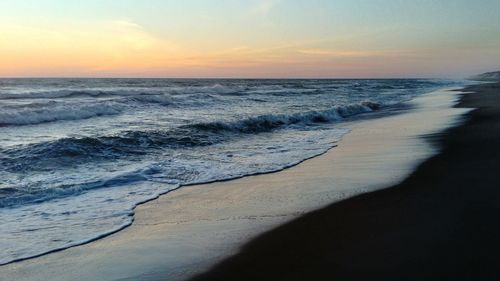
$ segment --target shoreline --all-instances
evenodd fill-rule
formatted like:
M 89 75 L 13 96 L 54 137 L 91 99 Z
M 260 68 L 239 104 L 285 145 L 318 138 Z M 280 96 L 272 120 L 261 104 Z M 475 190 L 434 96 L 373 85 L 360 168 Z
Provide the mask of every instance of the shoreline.
M 274 202 L 279 204 L 298 195 L 304 197 L 291 204 L 274 210 L 270 208 L 260 211 L 267 203 L 255 203 L 256 199 L 247 199 L 248 195 L 257 198 L 257 201 L 267 200 L 269 190 L 265 189 L 270 183 L 274 184 L 288 174 L 292 176 L 298 170 L 303 172 L 294 179 L 303 181 L 306 173 L 313 173 L 326 163 L 331 164 L 331 154 L 342 154 L 341 146 L 349 155 L 350 150 L 342 145 L 300 165 L 274 173 L 250 176 L 233 180 L 200 185 L 186 186 L 159 198 L 138 206 L 134 222 L 130 227 L 104 238 L 85 245 L 53 253 L 49 255 L 23 261 L 0 267 L 0 273 L 7 267 L 7 271 L 18 279 L 29 280 L 35 271 L 47 271 L 45 276 L 54 278 L 52 271 L 63 271 L 64 276 L 79 277 L 67 269 L 58 268 L 60 263 L 54 261 L 60 258 L 68 258 L 75 262 L 89 262 L 89 259 L 97 257 L 101 263 L 118 268 L 113 271 L 125 269 L 130 262 L 125 260 L 110 263 L 109 259 L 124 254 L 140 257 L 150 254 L 147 261 L 160 257 L 165 258 L 165 255 L 150 252 L 160 244 L 171 242 L 180 244 L 176 247 L 162 245 L 165 251 L 172 250 L 179 252 L 186 250 L 183 246 L 194 241 L 201 244 L 212 239 L 220 239 L 211 249 L 202 245 L 190 249 L 207 251 L 197 256 L 183 254 L 188 265 L 175 275 L 170 275 L 174 279 L 182 279 L 206 269 L 215 262 L 235 253 L 241 243 L 266 230 L 293 219 L 318 208 L 343 199 L 355 194 L 383 187 L 392 181 L 397 181 L 411 172 L 412 167 L 394 167 L 405 171 L 398 170 L 391 175 L 380 176 L 378 187 L 373 186 L 365 190 L 368 179 L 357 183 L 357 188 L 352 187 L 356 185 L 347 175 L 339 185 L 342 192 L 328 188 L 328 179 L 321 183 L 327 187 L 321 192 L 292 189 L 292 196 L 283 196 L 280 189 L 275 187 Z M 157 263 L 156 268 L 135 268 L 138 276 L 145 277 L 148 271 L 152 280 L 164 274 Z M 188 204 L 207 203 L 212 204 L 209 209 L 198 208 L 197 213 L 186 214 L 186 197 Z M 213 236 L 195 239 L 178 239 L 179 235 L 196 235 L 196 232 L 211 231 Z M 93 276 L 110 276 L 110 269 L 102 270 L 103 265 L 94 263 L 83 268 L 100 269 Z M 368 120 L 362 120 L 361 123 L 368 124 L 389 118 L 396 118 L 401 115 L 395 115 Z M 221 226 L 235 228 L 219 234 L 216 229 Z M 134 270 L 125 273 L 115 272 L 113 276 L 121 277 L 130 275 Z M 111 250 L 111 255 L 100 256 L 99 250 Z M 316 172 L 316 176 L 325 177 L 325 172 L 329 173 L 328 168 L 320 173 Z M 256 184 L 261 187 L 257 190 L 245 191 Z M 178 269 L 180 262 L 171 260 L 173 267 Z M 348 133 L 346 147 L 354 139 Z M 419 156 L 423 159 L 433 151 L 428 151 Z M 437 129 L 451 124 L 435 124 Z M 240 199 L 244 199 L 242 208 L 238 204 Z M 138 244 L 134 247 L 126 244 L 131 242 Z M 221 196 L 226 198 L 219 203 L 213 201 L 219 201 Z M 158 235 L 151 235 L 149 231 L 158 232 Z M 136 249 L 147 244 L 146 249 Z M 250 221 L 255 221 L 249 226 L 245 225 Z M 207 256 L 212 255 L 208 264 Z M 315 166 L 310 162 L 320 162 Z M 79 275 L 83 279 L 89 276 Z M 207 219 L 206 211 L 210 212 Z M 109 247 L 108 243 L 116 244 Z M 167 242 L 158 241 L 160 238 Z M 319 198 L 326 194 L 326 198 Z M 303 169 L 306 165 L 311 167 Z M 165 211 L 170 214 L 165 216 Z M 184 225 L 188 224 L 187 230 Z M 137 255 L 138 250 L 141 254 Z
M 272 170 L 264 172 L 260 172 L 222 179 L 208 181 L 200 183 L 193 183 L 185 184 L 161 193 L 156 196 L 137 203 L 131 210 L 132 212 L 132 218 L 131 222 L 121 226 L 118 228 L 98 235 L 94 238 L 77 242 L 76 244 L 54 249 L 46 252 L 27 257 L 18 258 L 4 263 L 0 262 L 0 268 L 2 266 L 20 262 L 27 260 L 33 259 L 54 253 L 81 246 L 106 238 L 126 229 L 134 223 L 135 217 L 135 209 L 141 206 L 157 199 L 170 193 L 178 190 L 182 188 L 190 187 L 194 186 L 194 187 L 213 184 L 228 182 L 244 178 L 277 173 L 293 167 L 299 165 L 304 162 L 315 158 L 329 152 L 329 151 L 337 146 L 338 140 L 324 151 L 320 153 L 303 159 L 299 161 L 295 162 L 276 170 Z
M 467 114 L 465 124 L 450 128 L 441 133 L 426 136 L 427 140 L 440 148 L 440 153 L 425 161 L 403 182 L 385 189 L 362 194 L 312 212 L 263 234 L 246 244 L 239 253 L 225 260 L 207 272 L 189 280 L 333 280 L 493 280 L 500 277 L 500 226 L 496 223 L 500 193 L 498 189 L 500 160 L 498 152 L 500 135 L 500 83 L 472 85 L 465 88 L 457 107 L 477 108 Z

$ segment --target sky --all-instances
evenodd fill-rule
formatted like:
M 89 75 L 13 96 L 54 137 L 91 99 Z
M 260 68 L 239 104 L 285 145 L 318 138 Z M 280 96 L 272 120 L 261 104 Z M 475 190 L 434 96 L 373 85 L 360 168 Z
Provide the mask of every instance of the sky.
M 153 77 L 332 78 L 444 77 L 459 78 L 486 71 L 500 70 L 500 0 L 494 0 L 225 0 L 2 0 L 0 4 L 0 77 Z

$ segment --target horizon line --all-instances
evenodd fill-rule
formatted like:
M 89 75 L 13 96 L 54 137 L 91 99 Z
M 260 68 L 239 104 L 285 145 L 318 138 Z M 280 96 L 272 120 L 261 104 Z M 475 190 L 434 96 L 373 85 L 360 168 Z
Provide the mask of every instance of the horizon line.
M 458 78 L 444 77 L 157 77 L 153 76 L 149 77 L 120 76 L 50 76 L 0 76 L 0 79 L 173 79 L 186 80 L 190 79 L 207 80 L 342 80 L 346 79 L 353 80 L 369 80 L 400 79 L 469 79 L 465 77 Z

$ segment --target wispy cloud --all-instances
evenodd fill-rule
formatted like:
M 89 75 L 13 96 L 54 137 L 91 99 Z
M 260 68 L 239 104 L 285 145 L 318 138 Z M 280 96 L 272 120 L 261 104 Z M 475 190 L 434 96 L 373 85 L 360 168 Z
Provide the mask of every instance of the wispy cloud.
M 252 15 L 263 16 L 267 16 L 272 10 L 280 1 L 281 0 L 259 0 L 255 6 L 250 10 L 250 14 Z
M 372 53 L 364 51 L 346 50 L 333 49 L 317 48 L 310 48 L 306 49 L 301 49 L 297 50 L 297 52 L 302 54 L 316 56 L 337 57 L 363 57 L 372 55 Z
M 127 30 L 133 29 L 138 30 L 142 30 L 143 28 L 142 26 L 134 22 L 127 20 L 113 20 L 109 21 L 110 26 L 111 25 L 118 28 L 129 29 Z

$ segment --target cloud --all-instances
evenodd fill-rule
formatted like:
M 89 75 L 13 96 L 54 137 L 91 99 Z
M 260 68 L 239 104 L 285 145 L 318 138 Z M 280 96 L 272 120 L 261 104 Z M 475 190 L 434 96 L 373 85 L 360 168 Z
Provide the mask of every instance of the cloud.
M 113 25 L 118 28 L 129 29 L 143 29 L 141 25 L 138 24 L 131 21 L 125 20 L 113 20 L 108 22 L 112 25 Z
M 267 16 L 270 12 L 280 1 L 281 0 L 259 0 L 255 6 L 250 10 L 250 14 L 252 15 L 261 16 Z
M 38 26 L 18 24 L 0 25 L 0 33 L 2 37 L 0 44 L 0 56 L 2 60 L 0 67 L 0 74 L 9 72 L 13 73 L 28 72 L 38 68 L 42 71 L 51 71 L 55 69 L 78 69 L 81 73 L 105 70 L 144 68 L 171 62 L 171 64 L 182 63 L 175 60 L 185 55 L 187 51 L 176 44 L 148 32 L 139 25 L 133 22 L 120 20 L 112 21 L 99 21 L 82 24 L 78 23 L 70 23 L 66 25 L 54 26 Z
M 338 57 L 363 57 L 372 55 L 372 53 L 364 51 L 348 50 L 331 49 L 317 48 L 311 48 L 307 49 L 301 49 L 297 50 L 297 52 L 302 54 L 316 56 Z

